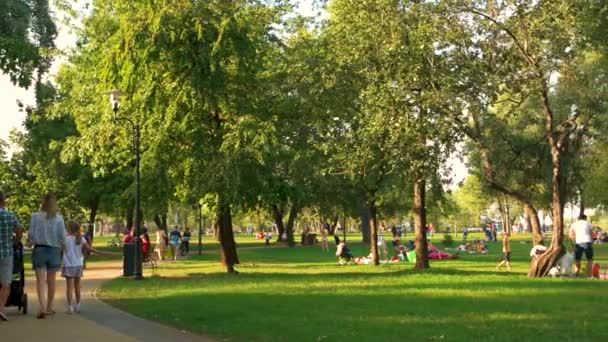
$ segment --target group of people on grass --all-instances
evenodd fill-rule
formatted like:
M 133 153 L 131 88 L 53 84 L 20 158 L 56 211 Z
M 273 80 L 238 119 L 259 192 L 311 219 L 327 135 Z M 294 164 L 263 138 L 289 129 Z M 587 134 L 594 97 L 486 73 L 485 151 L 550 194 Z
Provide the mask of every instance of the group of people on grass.
M 158 261 L 163 261 L 167 259 L 167 251 L 169 251 L 171 260 L 176 260 L 180 257 L 189 257 L 191 235 L 192 236 L 190 229 L 186 227 L 182 235 L 178 226 L 175 226 L 168 236 L 163 229 L 158 229 L 156 232 L 156 244 L 154 250 Z M 151 241 L 148 232 L 148 228 L 144 226 L 140 235 L 140 237 L 142 244 L 142 252 L 144 260 L 148 260 L 151 256 Z M 134 228 L 131 228 L 123 237 L 123 243 L 134 243 Z
M 36 317 L 40 319 L 55 315 L 54 304 L 57 272 L 61 271 L 61 276 L 66 279 L 67 314 L 80 312 L 81 306 L 80 280 L 83 276 L 84 254 L 89 252 L 114 255 L 114 253 L 103 253 L 92 248 L 89 242 L 85 239 L 80 223 L 73 221 L 64 222 L 64 218 L 58 213 L 55 195 L 49 193 L 43 196 L 41 203 L 40 210 L 32 214 L 25 245 L 32 248 L 32 267 L 35 272 L 36 284 L 40 310 Z M 13 243 L 22 241 L 22 227 L 14 213 L 6 209 L 6 195 L 0 191 L 0 321 L 7 321 L 8 319 L 4 312 L 4 307 L 10 294 L 13 268 Z
M 571 224 L 569 228 L 568 235 L 573 247 L 574 267 L 574 276 L 578 276 L 580 272 L 582 259 L 584 255 L 587 262 L 586 272 L 588 277 L 593 277 L 593 263 L 594 257 L 593 242 L 598 239 L 594 235 L 594 229 L 591 223 L 587 220 L 587 216 L 583 214 L 579 219 Z M 509 240 L 509 235 L 503 231 L 502 259 L 495 269 L 500 270 L 501 266 L 506 265 L 509 271 L 511 270 L 510 260 L 511 250 Z M 538 258 L 543 254 L 547 252 L 548 248 L 542 245 L 535 245 L 531 250 L 530 255 L 532 259 Z M 563 274 L 570 274 L 572 270 L 557 270 Z M 559 265 L 570 265 L 573 263 L 565 263 L 560 260 Z M 571 258 L 571 255 L 567 254 L 561 258 Z

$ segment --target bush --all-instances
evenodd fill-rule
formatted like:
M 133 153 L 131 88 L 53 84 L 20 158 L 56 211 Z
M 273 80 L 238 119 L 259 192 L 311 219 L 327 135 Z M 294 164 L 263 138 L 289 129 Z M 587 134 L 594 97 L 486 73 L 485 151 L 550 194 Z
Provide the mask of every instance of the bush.
M 454 243 L 454 241 L 451 235 L 450 234 L 446 234 L 445 233 L 444 238 L 442 241 L 443 246 L 446 247 L 452 247 Z

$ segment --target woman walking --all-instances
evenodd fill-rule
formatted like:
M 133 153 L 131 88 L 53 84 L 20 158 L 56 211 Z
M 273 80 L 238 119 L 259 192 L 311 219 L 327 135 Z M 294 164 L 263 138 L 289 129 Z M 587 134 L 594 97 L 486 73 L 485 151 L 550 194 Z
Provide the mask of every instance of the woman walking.
M 163 261 L 165 258 L 167 246 L 167 238 L 166 234 L 164 230 L 159 228 L 156 232 L 156 245 L 155 252 L 157 253 L 159 261 Z
M 32 262 L 36 277 L 37 290 L 40 307 L 40 311 L 36 318 L 43 319 L 54 314 L 53 303 L 55 295 L 56 283 L 56 273 L 61 267 L 61 249 L 65 240 L 65 225 L 63 217 L 57 213 L 56 197 L 49 193 L 43 197 L 40 211 L 33 213 L 29 227 L 27 244 L 34 247 L 32 255 Z

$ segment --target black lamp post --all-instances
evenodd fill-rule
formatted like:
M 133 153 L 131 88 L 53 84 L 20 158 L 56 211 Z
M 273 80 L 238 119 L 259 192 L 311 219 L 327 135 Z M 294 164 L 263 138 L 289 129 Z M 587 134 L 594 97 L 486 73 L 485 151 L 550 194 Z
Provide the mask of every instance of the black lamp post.
M 135 267 L 134 278 L 137 280 L 143 279 L 142 271 L 143 267 L 142 242 L 140 238 L 141 230 L 140 189 L 140 127 L 138 123 L 126 117 L 120 117 L 117 115 L 120 107 L 120 97 L 125 94 L 118 89 L 114 89 L 105 93 L 109 96 L 109 97 L 112 108 L 114 114 L 113 118 L 115 122 L 122 121 L 129 123 L 132 129 L 133 147 L 135 158 L 135 183 L 136 187 L 135 200 L 135 234 L 134 238 L 135 244 Z

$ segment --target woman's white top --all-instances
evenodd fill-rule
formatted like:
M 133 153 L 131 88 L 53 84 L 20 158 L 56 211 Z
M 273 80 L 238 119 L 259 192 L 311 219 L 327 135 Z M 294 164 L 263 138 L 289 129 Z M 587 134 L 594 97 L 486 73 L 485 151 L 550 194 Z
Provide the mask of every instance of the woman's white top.
M 34 212 L 32 215 L 28 232 L 28 240 L 35 244 L 44 245 L 52 247 L 60 247 L 60 241 L 65 241 L 65 225 L 63 217 L 57 213 L 53 218 L 47 219 L 47 212 Z
M 80 245 L 77 245 L 75 236 L 67 235 L 64 242 L 63 261 L 64 267 L 79 267 L 83 266 L 83 247 L 89 247 L 86 241 L 83 236 Z

